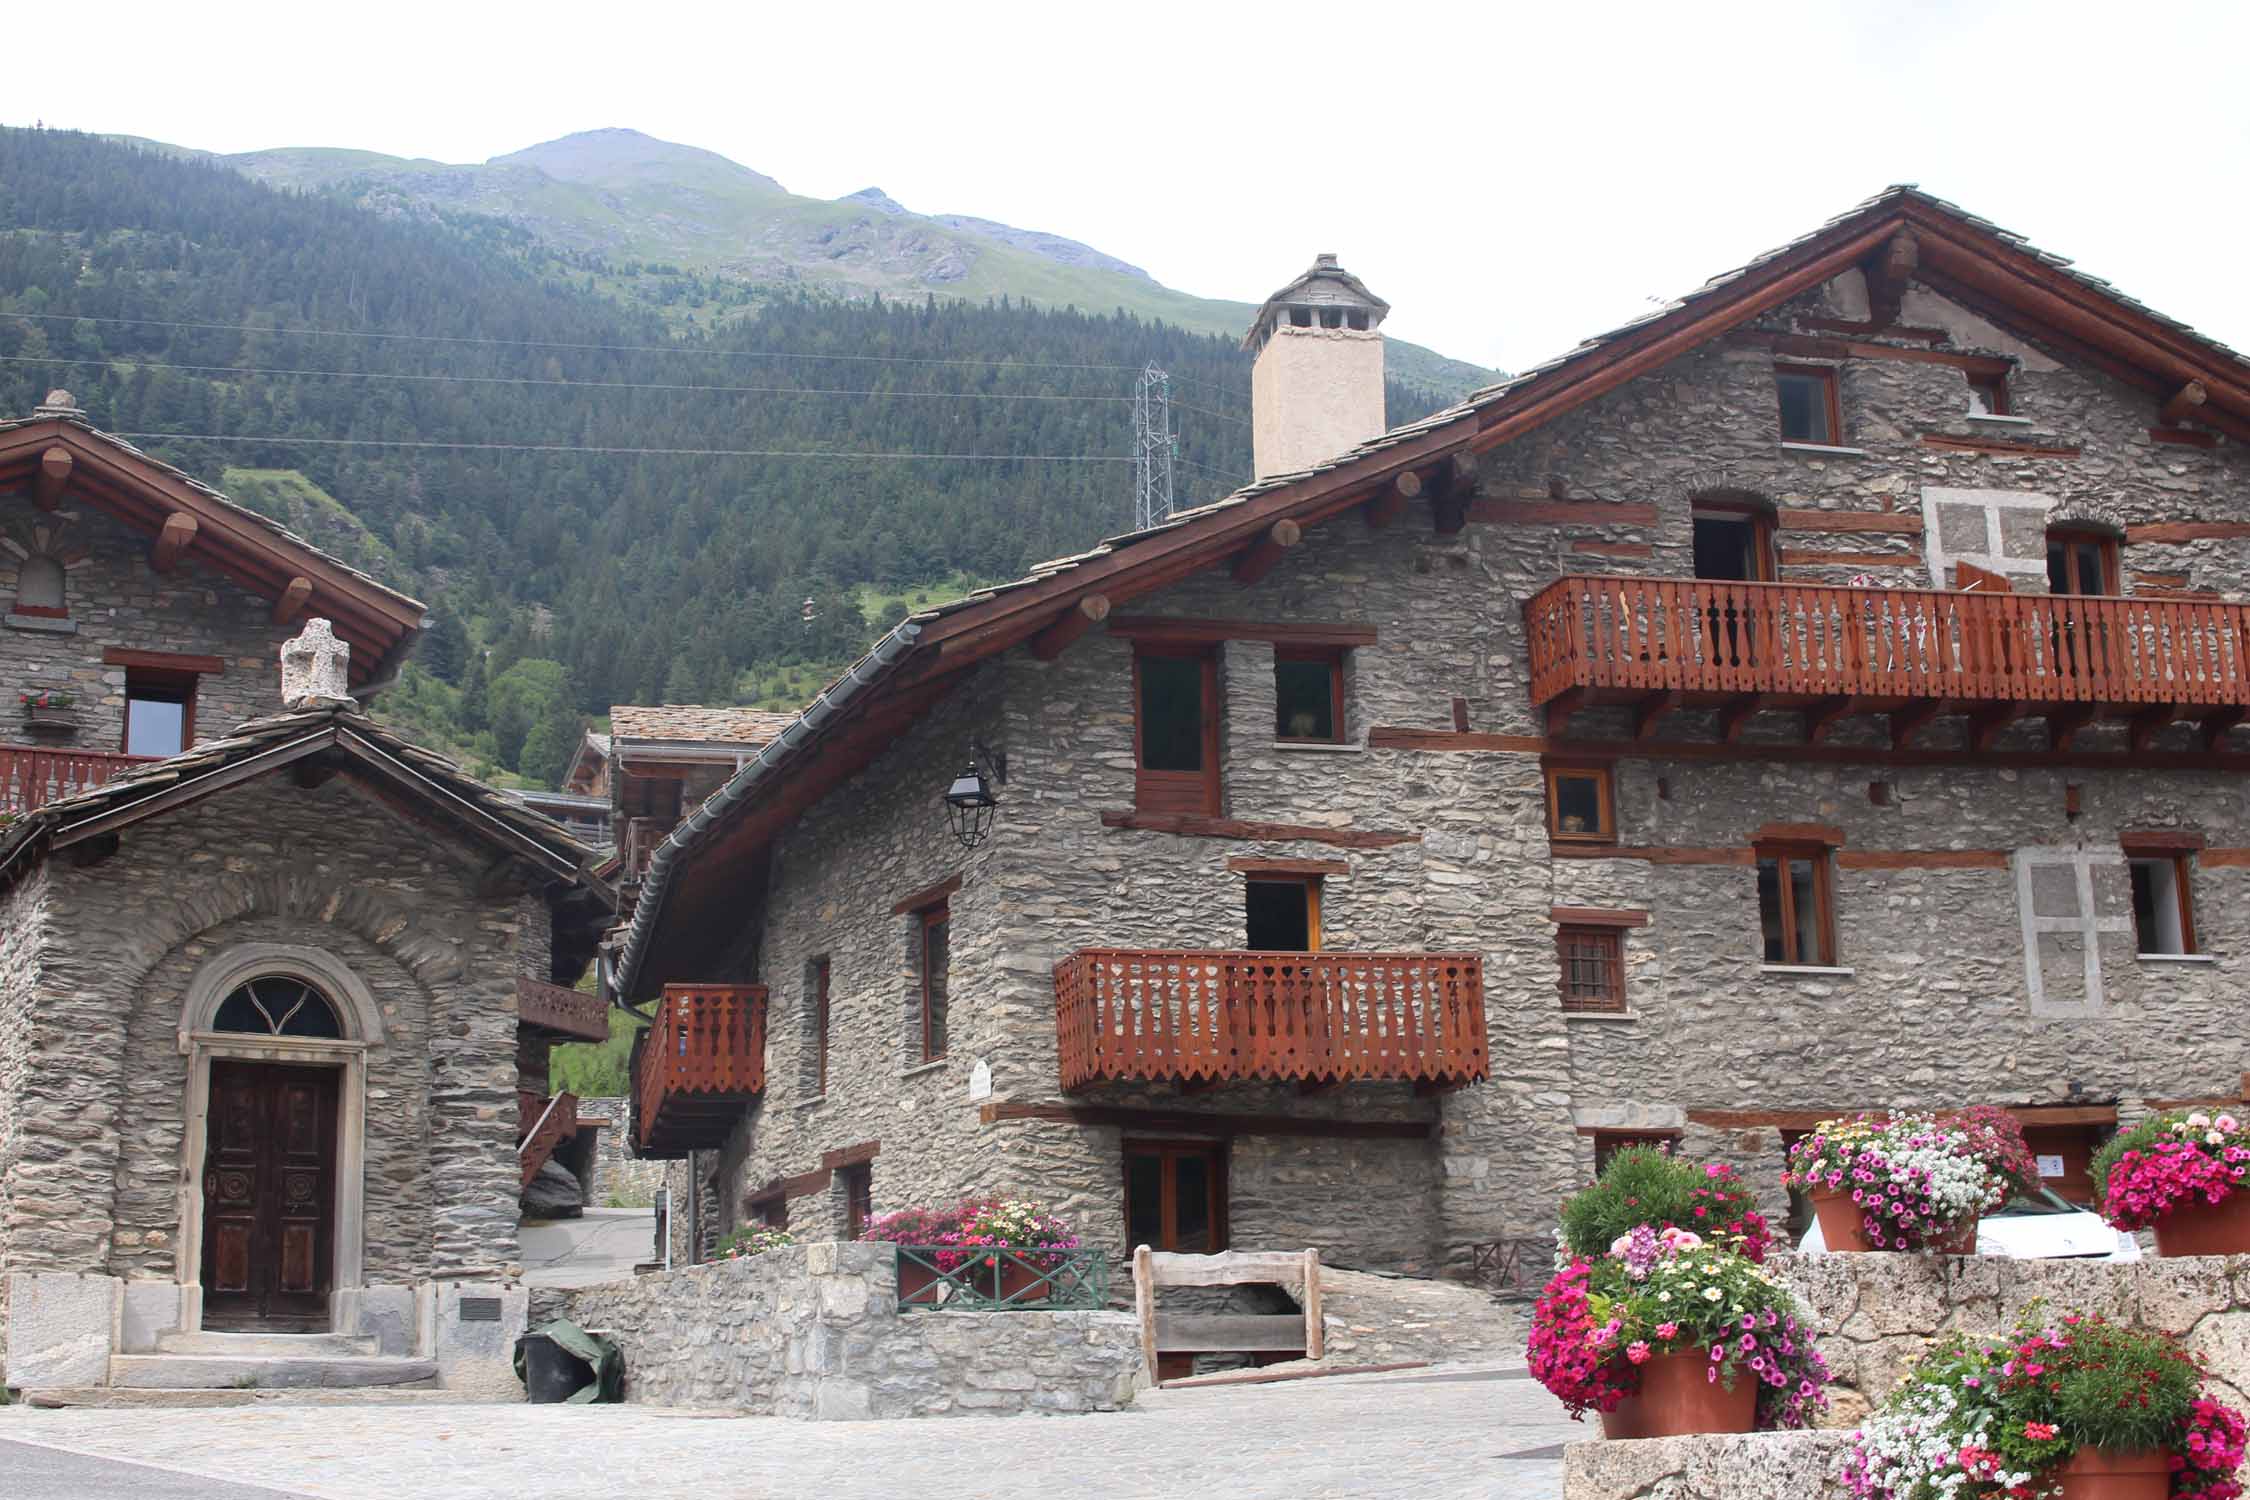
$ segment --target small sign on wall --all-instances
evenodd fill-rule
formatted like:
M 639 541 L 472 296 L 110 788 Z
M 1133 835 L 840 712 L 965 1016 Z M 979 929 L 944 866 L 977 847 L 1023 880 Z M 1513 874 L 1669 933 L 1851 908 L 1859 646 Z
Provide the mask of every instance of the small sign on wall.
M 2039 1175 L 2043 1178 L 2060 1178 L 2066 1175 L 2064 1159 L 2060 1154 L 2039 1154 L 2036 1159 Z
M 990 1098 L 993 1092 L 992 1073 L 989 1063 L 980 1058 L 973 1066 L 969 1076 L 968 1097 L 971 1102 L 980 1102 Z

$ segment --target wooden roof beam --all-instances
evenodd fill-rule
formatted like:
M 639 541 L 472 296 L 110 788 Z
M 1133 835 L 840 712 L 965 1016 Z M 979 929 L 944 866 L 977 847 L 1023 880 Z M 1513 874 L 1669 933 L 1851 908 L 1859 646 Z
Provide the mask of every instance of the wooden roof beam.
M 1403 515 L 1409 503 L 1422 493 L 1422 483 L 1415 471 L 1409 470 L 1398 474 L 1390 485 L 1378 491 L 1362 512 L 1370 530 L 1387 526 Z
M 1864 267 L 1872 325 L 1879 329 L 1891 327 L 1899 320 L 1904 293 L 1919 263 L 1919 243 L 1910 231 L 1901 228 Z
M 46 448 L 40 457 L 34 491 L 34 499 L 39 508 L 51 512 L 58 508 L 64 491 L 71 477 L 74 461 L 69 451 L 59 446 Z
M 313 591 L 311 579 L 298 575 L 290 580 L 275 603 L 272 614 L 272 623 L 278 626 L 290 625 L 303 613 Z
M 164 520 L 151 553 L 151 566 L 158 574 L 169 574 L 175 571 L 183 557 L 196 538 L 199 528 L 196 517 L 176 511 Z
M 1030 646 L 1033 656 L 1040 660 L 1053 660 L 1091 628 L 1107 618 L 1111 609 L 1110 601 L 1104 594 L 1084 595 L 1031 640 Z
M 1237 583 L 1248 585 L 1261 581 L 1280 560 L 1284 553 L 1302 540 L 1303 529 L 1298 522 L 1285 518 L 1275 522 L 1257 541 L 1239 555 L 1232 571 Z
M 2183 384 L 2178 391 L 2165 401 L 2159 412 L 2159 424 L 2169 427 L 2176 426 L 2183 420 L 2198 414 L 2208 399 L 2207 389 L 2200 381 L 2191 380 Z

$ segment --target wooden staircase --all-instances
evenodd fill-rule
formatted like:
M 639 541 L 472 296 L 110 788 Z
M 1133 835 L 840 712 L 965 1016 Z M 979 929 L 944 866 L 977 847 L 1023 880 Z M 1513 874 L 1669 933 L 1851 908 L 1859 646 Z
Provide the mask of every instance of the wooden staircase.
M 578 1128 L 576 1095 L 566 1092 L 547 1099 L 527 1091 L 519 1091 L 519 1145 L 520 1188 L 527 1188 L 562 1143 L 576 1134 Z

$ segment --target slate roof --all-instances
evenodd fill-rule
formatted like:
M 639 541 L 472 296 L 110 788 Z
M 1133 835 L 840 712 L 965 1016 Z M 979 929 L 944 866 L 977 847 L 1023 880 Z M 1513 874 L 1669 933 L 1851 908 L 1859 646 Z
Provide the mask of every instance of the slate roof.
M 618 739 L 681 742 L 701 742 L 753 746 L 768 742 L 797 717 L 794 712 L 774 712 L 748 708 L 696 705 L 612 705 L 610 712 L 613 736 Z

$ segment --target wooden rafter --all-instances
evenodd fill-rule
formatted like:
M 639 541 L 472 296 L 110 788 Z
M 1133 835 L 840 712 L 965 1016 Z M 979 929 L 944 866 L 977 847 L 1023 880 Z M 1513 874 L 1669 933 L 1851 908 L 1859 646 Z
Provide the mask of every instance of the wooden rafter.
M 1888 328 L 1898 321 L 1904 295 L 1919 262 L 1919 245 L 1912 231 L 1901 229 L 1888 240 L 1865 268 L 1871 323 L 1879 328 Z
M 2159 412 L 2159 422 L 2167 427 L 2176 426 L 2183 420 L 2197 413 L 2207 402 L 2208 393 L 2201 381 L 2189 380 L 2179 390 L 2166 400 Z
M 2233 706 L 2205 716 L 2199 723 L 2199 731 L 2204 748 L 2208 751 L 2218 751 L 2225 743 L 2231 731 L 2245 719 L 2245 709 L 2240 706 Z
M 151 552 L 151 566 L 158 574 L 169 574 L 175 571 L 198 534 L 199 524 L 193 516 L 182 513 L 175 513 L 165 518 Z
M 1990 750 L 2000 733 L 2032 710 L 2032 704 L 2011 701 L 1985 708 L 1970 718 L 1970 740 L 1973 748 L 1980 752 Z
M 304 611 L 313 591 L 312 580 L 300 575 L 291 579 L 275 603 L 271 621 L 276 625 L 287 625 L 294 622 Z
M 1378 491 L 1365 507 L 1364 516 L 1369 528 L 1379 528 L 1389 525 L 1403 515 L 1409 503 L 1421 494 L 1422 486 L 1419 476 L 1411 469 L 1396 476 L 1390 485 Z
M 72 473 L 74 462 L 69 451 L 59 446 L 46 448 L 41 454 L 37 471 L 34 494 L 35 502 L 42 510 L 53 511 L 58 508 Z
M 1081 597 L 1050 625 L 1032 640 L 1030 648 L 1036 659 L 1053 660 L 1094 625 L 1108 619 L 1111 605 L 1107 597 L 1098 593 Z
M 1272 524 L 1258 540 L 1242 552 L 1234 565 L 1233 576 L 1237 582 L 1246 585 L 1254 584 L 1262 580 L 1280 560 L 1283 554 L 1302 540 L 1303 528 L 1298 522 L 1285 518 Z

